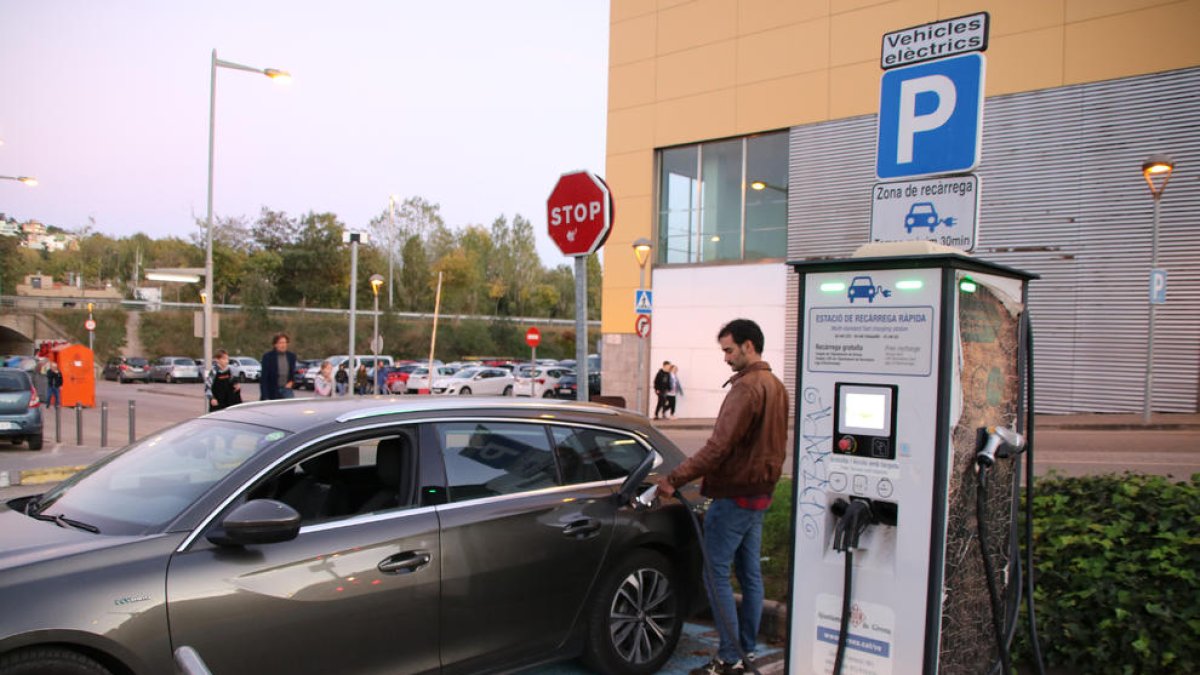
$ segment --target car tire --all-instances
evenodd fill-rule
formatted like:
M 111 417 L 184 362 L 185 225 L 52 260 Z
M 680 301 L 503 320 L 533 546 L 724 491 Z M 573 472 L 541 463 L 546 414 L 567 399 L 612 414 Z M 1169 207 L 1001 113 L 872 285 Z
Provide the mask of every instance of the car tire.
M 472 391 L 469 387 L 463 387 L 462 389 L 461 387 L 459 394 L 462 395 L 471 395 Z
M 167 375 L 165 379 L 166 383 L 170 384 L 174 383 L 174 379 L 173 375 Z
M 238 382 L 241 383 L 245 383 L 246 381 L 246 377 L 244 373 L 245 372 L 239 372 L 238 377 Z
M 508 397 L 513 395 L 513 387 L 509 384 L 504 390 L 502 395 Z
M 548 390 L 543 393 L 542 398 L 554 398 L 555 396 L 553 390 Z
M 588 610 L 587 641 L 583 661 L 598 672 L 628 675 L 646 675 L 659 671 L 675 651 L 683 626 L 682 606 L 676 572 L 670 561 L 660 553 L 648 550 L 639 550 L 628 556 L 604 578 Z
M 0 675 L 110 675 L 110 671 L 96 661 L 82 654 L 67 649 L 38 647 L 19 650 L 0 656 Z
M 44 444 L 44 439 L 43 434 L 39 433 L 39 434 L 29 436 L 25 438 L 31 451 L 38 451 L 42 449 Z

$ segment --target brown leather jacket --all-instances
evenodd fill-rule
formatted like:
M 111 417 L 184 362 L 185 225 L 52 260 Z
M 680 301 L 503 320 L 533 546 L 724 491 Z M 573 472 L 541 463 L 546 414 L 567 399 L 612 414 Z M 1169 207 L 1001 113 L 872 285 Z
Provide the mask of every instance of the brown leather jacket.
M 698 453 L 684 462 L 668 475 L 668 481 L 677 488 L 697 478 L 703 477 L 701 493 L 710 498 L 746 497 L 771 494 L 780 476 L 787 449 L 788 395 L 783 383 L 775 376 L 766 362 L 760 360 L 731 377 L 732 387 L 722 404 L 712 435 Z

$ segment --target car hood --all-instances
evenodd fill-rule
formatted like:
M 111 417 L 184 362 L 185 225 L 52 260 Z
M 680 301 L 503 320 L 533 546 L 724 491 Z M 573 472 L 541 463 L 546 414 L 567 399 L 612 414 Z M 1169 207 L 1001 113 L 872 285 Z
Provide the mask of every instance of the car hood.
M 93 534 L 70 527 L 65 528 L 48 521 L 39 521 L 0 504 L 0 570 L 20 567 L 40 562 L 124 545 L 131 541 L 143 538 L 134 536 L 109 536 Z

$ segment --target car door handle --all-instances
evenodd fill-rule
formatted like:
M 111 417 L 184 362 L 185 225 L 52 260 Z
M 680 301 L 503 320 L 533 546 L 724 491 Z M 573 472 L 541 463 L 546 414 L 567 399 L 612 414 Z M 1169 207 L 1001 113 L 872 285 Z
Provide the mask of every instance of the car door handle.
M 603 525 L 600 520 L 588 518 L 574 521 L 563 527 L 562 531 L 565 536 L 579 538 L 588 537 L 597 534 Z
M 431 554 L 425 551 L 407 551 L 387 558 L 379 563 L 378 568 L 381 572 L 393 574 L 405 574 L 414 572 L 427 565 L 431 560 Z

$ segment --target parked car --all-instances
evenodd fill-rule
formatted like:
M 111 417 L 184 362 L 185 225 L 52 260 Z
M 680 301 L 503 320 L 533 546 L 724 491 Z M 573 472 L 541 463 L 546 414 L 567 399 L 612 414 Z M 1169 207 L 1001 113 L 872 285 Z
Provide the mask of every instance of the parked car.
M 150 381 L 158 381 L 170 383 L 189 381 L 200 382 L 202 377 L 201 372 L 193 358 L 168 356 L 157 359 L 151 367 L 149 377 Z
M 398 365 L 388 370 L 385 377 L 384 387 L 385 393 L 402 394 L 407 392 L 407 384 L 412 374 L 419 369 L 427 368 L 416 362 L 409 361 Z
M 514 387 L 514 395 L 519 396 L 530 396 L 536 398 L 550 398 L 555 396 L 555 388 L 562 377 L 568 374 L 575 376 L 575 370 L 554 366 L 552 367 L 539 367 L 535 369 L 527 369 L 522 373 L 518 373 Z
M 429 370 L 427 366 L 418 366 L 408 374 L 404 384 L 405 388 L 403 393 L 413 394 L 417 394 L 423 389 L 430 389 L 430 385 Z M 435 366 L 435 372 L 434 379 L 453 376 L 459 370 L 452 366 Z M 393 389 L 393 394 L 397 391 Z
M 229 361 L 231 374 L 242 382 L 250 381 L 255 382 L 260 381 L 262 365 L 256 358 L 243 356 L 232 356 Z M 299 361 L 296 366 L 299 368 Z
M 148 382 L 150 375 L 150 363 L 143 357 L 113 357 L 106 362 L 102 372 L 102 377 L 107 380 L 114 380 L 121 384 L 133 381 L 139 381 Z
M 427 398 L 402 400 L 360 398 L 251 402 L 153 433 L 41 494 L 13 499 L 0 506 L 0 595 L 9 611 L 0 612 L 0 664 L 23 663 L 20 672 L 172 673 L 172 649 L 190 645 L 213 673 L 401 673 L 517 671 L 532 665 L 582 656 L 597 673 L 655 673 L 674 651 L 684 620 L 703 600 L 697 543 L 683 505 L 660 498 L 649 508 L 631 506 L 631 497 L 682 462 L 684 455 L 643 417 L 603 406 L 565 402 Z
M 559 380 L 555 389 L 556 398 L 573 400 L 577 399 L 578 378 L 576 373 L 564 376 Z M 589 384 L 589 397 L 601 395 L 601 374 L 598 372 L 589 372 L 588 376 Z
M 464 369 L 444 378 L 435 378 L 431 392 L 440 395 L 494 395 L 511 396 L 515 379 L 510 371 L 502 368 L 480 367 L 473 367 Z
M 6 438 L 13 444 L 27 443 L 30 450 L 41 450 L 43 446 L 43 419 L 41 402 L 29 372 L 16 368 L 0 368 L 0 438 Z

